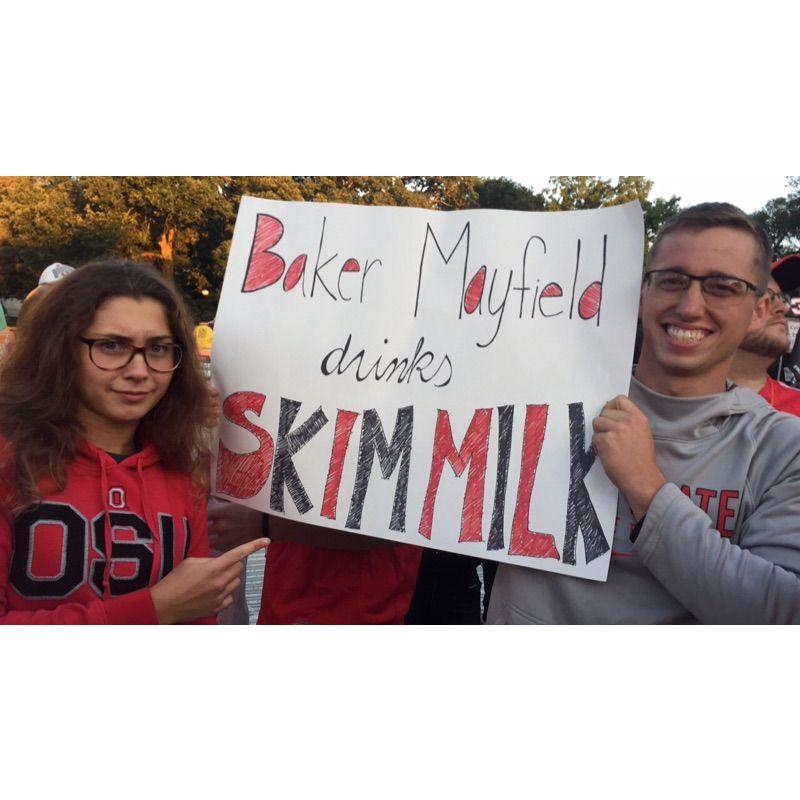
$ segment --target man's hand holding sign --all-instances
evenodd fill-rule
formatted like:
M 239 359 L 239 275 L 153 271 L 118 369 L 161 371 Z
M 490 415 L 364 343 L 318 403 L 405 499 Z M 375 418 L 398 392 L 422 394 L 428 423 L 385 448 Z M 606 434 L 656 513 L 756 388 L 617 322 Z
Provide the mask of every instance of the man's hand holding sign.
M 654 442 L 647 417 L 627 396 L 620 395 L 607 403 L 593 422 L 594 435 L 592 439 L 593 445 L 609 479 L 624 495 L 636 520 L 642 518 L 656 493 L 667 481 L 656 463 Z

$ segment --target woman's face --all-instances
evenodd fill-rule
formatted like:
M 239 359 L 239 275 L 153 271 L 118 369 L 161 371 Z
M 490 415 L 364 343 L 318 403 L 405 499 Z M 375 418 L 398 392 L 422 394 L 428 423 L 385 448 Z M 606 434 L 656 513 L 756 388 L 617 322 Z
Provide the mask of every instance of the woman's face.
M 106 450 L 123 453 L 131 450 L 138 423 L 161 399 L 168 389 L 173 373 L 157 372 L 146 364 L 143 353 L 136 353 L 127 365 L 111 370 L 100 369 L 90 358 L 90 346 L 79 340 L 79 367 L 80 373 L 78 418 L 89 441 Z M 162 343 L 174 342 L 164 307 L 152 298 L 115 297 L 108 300 L 99 307 L 90 325 L 81 335 L 83 339 L 109 340 L 140 347 Z M 104 348 L 114 350 L 114 344 L 105 344 Z

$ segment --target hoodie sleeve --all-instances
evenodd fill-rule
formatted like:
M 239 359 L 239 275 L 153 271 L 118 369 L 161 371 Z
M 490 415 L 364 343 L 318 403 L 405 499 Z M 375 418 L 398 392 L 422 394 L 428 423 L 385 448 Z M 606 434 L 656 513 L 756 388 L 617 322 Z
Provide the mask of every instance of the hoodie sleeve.
M 666 484 L 656 495 L 649 508 L 633 550 L 652 573 L 700 622 L 716 624 L 780 624 L 800 622 L 800 466 L 796 459 L 793 468 L 765 492 L 757 506 L 743 524 L 738 545 L 722 537 L 712 526 L 709 517 L 689 500 L 675 484 Z
M 11 528 L 8 518 L 4 515 L 0 515 L 0 624 L 154 624 L 158 622 L 149 589 L 146 588 L 129 594 L 104 600 L 98 599 L 85 602 L 65 602 L 48 609 L 37 608 L 14 610 L 8 611 L 8 582 L 12 545 Z
M 73 624 L 156 625 L 158 621 L 151 597 L 149 589 L 144 589 L 122 596 L 84 603 L 70 602 L 61 604 L 50 610 L 43 609 L 6 611 L 5 585 L 0 591 L 0 624 L 21 624 L 25 625 L 40 624 L 52 625 L 65 624 Z

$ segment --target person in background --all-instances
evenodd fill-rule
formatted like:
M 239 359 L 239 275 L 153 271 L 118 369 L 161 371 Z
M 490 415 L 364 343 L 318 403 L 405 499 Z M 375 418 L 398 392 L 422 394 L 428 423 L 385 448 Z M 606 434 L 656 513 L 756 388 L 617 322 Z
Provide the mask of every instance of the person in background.
M 737 385 L 747 387 L 758 393 L 777 410 L 800 416 L 800 390 L 770 377 L 768 370 L 773 363 L 790 349 L 790 340 L 786 316 L 790 308 L 791 296 L 784 291 L 772 275 L 766 288 L 768 313 L 758 324 L 758 328 L 750 332 L 744 337 L 734 358 L 729 376 Z
M 0 358 L 2 356 L 11 341 L 12 331 L 9 329 L 2 304 L 0 302 Z
M 271 541 L 267 554 L 261 604 L 258 624 L 402 624 L 409 609 L 416 582 L 422 548 L 362 535 L 315 526 L 265 514 L 235 503 L 209 509 L 209 538 L 212 547 L 223 551 L 268 534 Z
M 74 267 L 56 262 L 43 269 L 36 287 L 28 293 L 24 299 L 17 318 L 17 327 L 21 325 L 25 317 L 30 313 L 32 308 L 52 289 L 56 282 L 75 271 Z
M 266 534 L 273 541 L 268 548 L 259 624 L 480 624 L 482 619 L 481 584 L 477 569 L 480 560 L 449 552 L 400 544 L 358 534 L 314 526 L 264 514 L 243 506 L 231 503 L 209 509 L 209 534 L 212 547 L 221 551 Z M 492 568 L 495 562 L 483 562 L 483 569 Z
M 773 265 L 772 276 L 781 288 L 791 299 L 789 316 L 795 325 L 800 315 L 800 299 L 797 295 L 800 288 L 800 253 L 792 253 L 779 258 Z M 800 388 L 800 337 L 795 336 L 793 346 L 790 353 L 781 357 L 776 366 L 774 374 L 779 380 L 792 387 Z
M 208 443 L 210 447 L 213 437 L 213 432 L 219 424 L 220 414 L 219 392 L 211 378 L 210 359 L 213 342 L 213 329 L 208 323 L 201 323 L 193 329 L 193 337 L 202 373 L 207 382 L 209 393 L 209 409 L 205 424 L 208 434 Z M 232 625 L 248 625 L 250 620 L 250 610 L 247 603 L 245 581 L 233 592 L 231 604 L 217 614 L 217 624 Z M 224 506 L 227 502 L 214 497 L 208 497 L 207 510 Z M 217 556 L 223 552 L 212 547 L 212 555 Z M 245 576 L 247 573 L 247 558 L 243 562 Z
M 241 559 L 266 544 L 259 539 L 216 559 L 209 558 L 204 502 L 208 460 L 202 429 L 208 413 L 208 394 L 195 357 L 190 320 L 177 293 L 152 268 L 127 262 L 109 261 L 86 266 L 60 279 L 30 311 L 0 369 L 0 623 L 148 623 L 215 622 L 215 614 L 230 604 L 230 595 L 240 583 Z
M 75 271 L 75 267 L 56 262 L 43 269 L 38 281 L 38 286 L 40 286 L 52 284 Z
M 422 555 L 415 588 L 408 613 L 405 618 L 405 624 L 428 625 L 464 625 L 481 624 L 483 617 L 481 601 L 481 580 L 477 567 L 482 566 L 485 588 L 489 594 L 486 577 L 494 562 L 489 562 L 461 554 L 429 548 L 425 548 Z

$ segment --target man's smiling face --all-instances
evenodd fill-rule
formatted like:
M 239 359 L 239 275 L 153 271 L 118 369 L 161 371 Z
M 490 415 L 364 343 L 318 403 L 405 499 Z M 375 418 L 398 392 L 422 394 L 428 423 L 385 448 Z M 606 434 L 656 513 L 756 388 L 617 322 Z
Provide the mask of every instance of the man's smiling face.
M 660 290 L 650 282 L 644 282 L 641 295 L 641 314 L 643 330 L 643 347 L 636 375 L 647 386 L 663 393 L 684 396 L 699 396 L 723 391 L 731 360 L 746 332 L 759 327 L 765 312 L 765 303 L 757 304 L 757 296 L 749 290 L 739 297 L 713 298 L 704 294 L 698 281 L 692 281 L 686 291 L 670 292 Z M 752 284 L 759 284 L 756 241 L 749 233 L 734 228 L 715 227 L 703 230 L 679 229 L 664 236 L 647 271 L 672 269 L 697 277 L 724 275 L 742 279 Z

